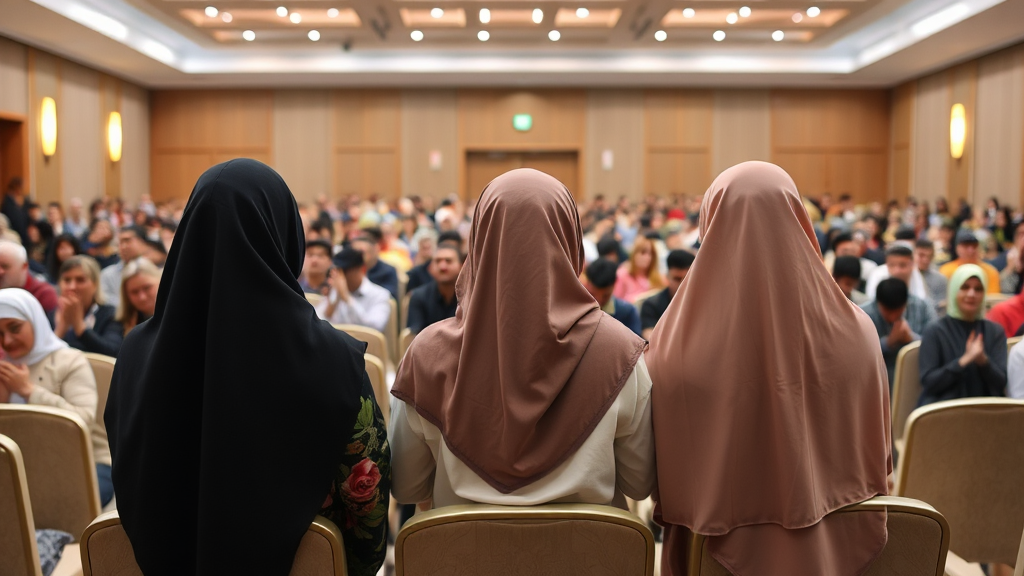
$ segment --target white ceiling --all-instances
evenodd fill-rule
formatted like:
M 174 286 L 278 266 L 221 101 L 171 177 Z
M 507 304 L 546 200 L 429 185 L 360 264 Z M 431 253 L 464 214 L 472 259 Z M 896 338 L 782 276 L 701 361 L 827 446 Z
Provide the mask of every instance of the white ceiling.
M 744 0 L 715 0 L 582 0 L 572 3 L 555 0 L 428 1 L 420 0 L 290 0 L 300 11 L 352 7 L 358 14 L 361 26 L 350 31 L 325 29 L 322 41 L 314 42 L 299 35 L 260 29 L 254 43 L 231 39 L 240 30 L 221 32 L 221 42 L 206 28 L 180 17 L 181 9 L 201 9 L 217 0 L 0 0 L 0 34 L 112 73 L 151 88 L 201 87 L 454 86 L 568 86 L 611 87 L 682 86 L 765 87 L 769 86 L 888 87 L 935 70 L 1024 40 L 1024 0 L 868 0 L 862 3 L 845 0 L 758 0 L 748 3 L 754 11 L 769 9 L 805 10 L 814 2 L 824 10 L 847 7 L 851 14 L 806 42 L 772 42 L 769 30 L 776 24 L 674 28 L 662 27 L 662 18 L 668 11 L 693 6 L 700 10 L 710 6 L 737 10 Z M 545 38 L 552 25 L 541 25 L 535 30 L 509 30 L 481 25 L 476 15 L 479 7 L 542 7 L 549 16 L 558 8 L 581 5 L 597 10 L 617 6 L 622 12 L 614 27 L 603 30 L 564 28 L 559 43 Z M 425 41 L 413 43 L 399 13 L 401 8 L 424 9 L 437 5 L 466 8 L 466 26 L 444 29 L 425 28 Z M 221 10 L 278 6 L 268 0 L 223 0 Z M 728 32 L 725 42 L 714 42 L 709 36 L 717 28 Z M 489 42 L 476 40 L 478 30 L 492 28 Z M 669 41 L 655 42 L 654 31 L 665 28 Z

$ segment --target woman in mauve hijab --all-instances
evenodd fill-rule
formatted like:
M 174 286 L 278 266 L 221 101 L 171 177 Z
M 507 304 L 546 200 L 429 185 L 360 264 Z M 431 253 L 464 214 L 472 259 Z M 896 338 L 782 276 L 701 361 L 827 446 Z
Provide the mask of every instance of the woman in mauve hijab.
M 113 461 L 113 480 L 119 514 L 141 571 L 148 576 L 289 575 L 300 540 L 318 512 L 332 520 L 343 532 L 349 575 L 373 576 L 383 563 L 386 550 L 390 458 L 383 419 L 364 370 L 364 345 L 317 318 L 297 282 L 305 253 L 302 223 L 293 197 L 280 175 L 256 160 L 237 159 L 212 167 L 199 179 L 188 202 L 161 277 L 154 315 L 127 334 L 114 371 L 105 417 Z
M 400 365 L 393 391 L 390 436 L 394 463 L 393 495 L 402 504 L 432 500 L 435 507 L 474 502 L 513 505 L 534 505 L 553 501 L 625 505 L 624 495 L 641 501 L 652 491 L 654 475 L 649 378 L 642 356 L 646 343 L 602 310 L 578 279 L 583 266 L 582 232 L 573 197 L 559 181 L 536 170 L 518 169 L 494 179 L 483 192 L 474 214 L 468 258 L 457 281 L 458 309 L 456 317 L 431 325 L 416 337 Z
M 684 575 L 690 531 L 709 536 L 709 552 L 736 576 L 854 576 L 861 573 L 885 547 L 885 512 L 825 516 L 834 510 L 887 492 L 887 478 L 891 470 L 888 392 L 886 370 L 873 326 L 866 315 L 846 299 L 822 263 L 814 231 L 793 180 L 779 167 L 764 162 L 746 162 L 722 172 L 705 195 L 700 212 L 701 248 L 690 271 L 652 335 L 647 361 L 654 384 L 654 418 L 658 472 L 657 515 L 665 529 L 662 575 Z

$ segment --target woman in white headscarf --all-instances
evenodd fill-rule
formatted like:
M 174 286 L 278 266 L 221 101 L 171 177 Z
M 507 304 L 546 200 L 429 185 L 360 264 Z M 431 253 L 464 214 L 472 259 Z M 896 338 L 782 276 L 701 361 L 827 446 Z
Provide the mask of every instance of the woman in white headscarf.
M 0 289 L 0 344 L 6 357 L 0 361 L 0 403 L 23 403 L 55 407 L 71 411 L 80 416 L 91 429 L 94 453 L 102 505 L 108 503 L 114 494 L 110 476 L 110 455 L 105 434 L 100 427 L 94 425 L 97 408 L 97 385 L 91 367 L 82 352 L 73 348 L 55 335 L 38 300 L 28 292 L 19 288 Z

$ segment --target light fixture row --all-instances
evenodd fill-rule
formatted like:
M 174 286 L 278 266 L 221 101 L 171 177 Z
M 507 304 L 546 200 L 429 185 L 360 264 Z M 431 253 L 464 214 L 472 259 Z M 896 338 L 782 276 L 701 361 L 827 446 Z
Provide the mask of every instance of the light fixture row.
M 40 103 L 40 142 L 44 157 L 48 159 L 56 153 L 57 147 L 57 110 L 55 100 L 51 97 L 43 97 Z M 122 158 L 123 140 L 122 119 L 119 112 L 113 111 L 108 115 L 107 128 L 107 142 L 108 156 L 112 162 L 117 162 Z
M 736 24 L 740 18 L 746 18 L 750 17 L 752 13 L 752 9 L 747 6 L 743 6 L 736 12 L 729 13 L 726 17 L 727 24 Z M 814 18 L 818 17 L 821 13 L 820 7 L 812 6 L 805 11 L 807 17 Z M 696 10 L 692 8 L 685 8 L 682 12 L 684 18 L 691 19 L 696 16 Z M 792 15 L 792 20 L 797 23 L 801 22 L 804 16 L 804 13 L 797 12 Z
M 414 30 L 410 32 L 410 37 L 415 43 L 424 40 L 425 36 L 424 32 L 420 30 Z M 485 42 L 490 39 L 490 31 L 482 30 L 477 33 L 478 40 Z M 556 42 L 560 40 L 561 36 L 560 32 L 557 30 L 551 30 L 548 34 L 549 40 Z

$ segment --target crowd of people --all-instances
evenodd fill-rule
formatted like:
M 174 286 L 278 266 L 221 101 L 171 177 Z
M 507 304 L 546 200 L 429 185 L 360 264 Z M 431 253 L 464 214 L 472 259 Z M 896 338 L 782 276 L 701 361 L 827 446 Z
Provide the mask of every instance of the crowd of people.
M 662 575 L 682 574 L 686 531 L 712 535 L 714 556 L 737 573 L 791 574 L 797 558 L 803 573 L 854 574 L 877 554 L 877 526 L 852 535 L 821 520 L 829 511 L 885 492 L 892 468 L 887 410 L 898 352 L 920 340 L 921 404 L 979 395 L 1024 397 L 1024 345 L 1007 354 L 1006 339 L 1024 333 L 1024 217 L 990 199 L 984 209 L 916 201 L 856 205 L 849 196 L 802 197 L 781 168 L 749 162 L 723 172 L 704 196 L 575 201 L 559 182 L 537 171 L 517 170 L 495 179 L 475 202 L 414 196 L 391 201 L 372 197 L 297 203 L 278 175 L 258 162 L 238 160 L 214 167 L 200 179 L 187 205 L 141 199 L 134 208 L 117 199 L 37 205 L 28 199 L 18 178 L 8 183 L 0 212 L 0 402 L 50 405 L 95 421 L 97 391 L 84 351 L 118 358 L 106 423 L 110 439 L 93 437 L 103 504 L 115 496 L 139 563 L 147 574 L 193 573 L 200 567 L 252 574 L 287 566 L 313 513 L 325 514 L 343 529 L 350 574 L 374 575 L 386 552 L 388 493 L 404 504 L 589 502 L 620 505 L 655 495 L 666 544 Z M 318 320 L 384 330 L 404 293 L 408 303 L 404 326 L 417 335 L 395 374 L 390 424 L 386 427 L 363 368 L 363 345 Z M 229 513 L 243 518 L 262 541 L 241 565 L 202 545 L 204 521 Z M 147 495 L 160 491 L 182 516 L 158 526 L 147 518 Z M 807 392 L 797 412 L 788 398 L 749 384 L 769 377 Z M 238 487 L 237 473 L 260 470 L 267 453 L 284 454 L 286 462 Z M 801 535 L 768 549 L 756 545 L 771 524 Z M 263 498 L 268 489 L 279 497 L 275 505 L 240 512 L 234 505 Z M 806 370 L 804 352 L 839 363 Z M 808 554 L 810 545 L 848 552 L 833 556 Z M 863 456 L 837 463 L 829 450 Z M 165 457 L 139 460 L 139 453 L 156 449 Z M 865 430 L 865 437 L 849 439 L 843 429 Z M 181 558 L 167 561 L 170 542 Z M 199 392 L 177 394 L 184 382 Z M 727 466 L 715 456 L 737 454 Z M 767 482 L 754 490 L 745 477 Z M 821 482 L 843 476 L 842 487 Z

